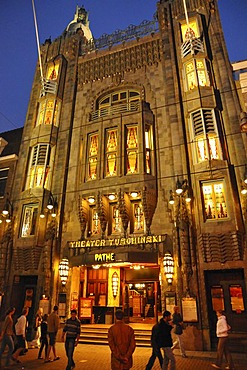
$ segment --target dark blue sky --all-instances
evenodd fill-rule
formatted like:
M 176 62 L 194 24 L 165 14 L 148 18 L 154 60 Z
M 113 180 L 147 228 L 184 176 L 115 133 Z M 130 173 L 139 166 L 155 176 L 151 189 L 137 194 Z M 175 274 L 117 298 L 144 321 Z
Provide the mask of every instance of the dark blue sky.
M 24 125 L 25 119 L 37 58 L 37 51 L 31 0 L 0 0 L 0 45 L 1 49 L 0 60 L 0 132 L 11 130 Z M 118 29 L 124 29 L 131 24 L 138 25 L 145 19 L 151 20 L 156 10 L 156 0 L 80 0 L 35 0 L 41 44 L 47 38 L 55 38 L 63 32 L 69 22 L 73 19 L 76 5 L 84 5 L 89 12 L 90 27 L 94 37 L 98 38 L 104 33 L 111 33 Z M 230 60 L 235 61 L 247 59 L 247 49 L 246 45 L 247 35 L 246 27 L 247 11 L 247 0 L 218 0 L 222 22 L 229 54 Z

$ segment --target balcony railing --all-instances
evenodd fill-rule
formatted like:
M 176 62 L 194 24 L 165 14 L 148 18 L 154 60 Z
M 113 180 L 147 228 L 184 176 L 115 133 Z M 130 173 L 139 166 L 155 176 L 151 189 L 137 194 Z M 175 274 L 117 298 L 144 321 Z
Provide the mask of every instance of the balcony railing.
M 122 103 L 103 108 L 101 108 L 91 113 L 90 120 L 91 121 L 97 120 L 98 118 L 113 115 L 117 115 L 122 113 L 131 112 L 135 112 L 140 111 L 141 107 L 141 103 L 139 100 L 138 102 Z

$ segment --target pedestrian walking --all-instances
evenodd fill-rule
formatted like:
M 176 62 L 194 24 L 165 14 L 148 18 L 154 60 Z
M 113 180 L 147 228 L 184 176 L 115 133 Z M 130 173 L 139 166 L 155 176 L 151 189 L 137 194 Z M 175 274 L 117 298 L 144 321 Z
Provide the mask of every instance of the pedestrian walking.
M 163 318 L 161 319 L 159 323 L 158 342 L 161 348 L 163 349 L 164 353 L 164 357 L 162 366 L 162 370 L 166 370 L 168 369 L 169 361 L 170 363 L 170 370 L 175 370 L 176 368 L 176 364 L 175 357 L 172 350 L 172 345 L 173 347 L 171 332 L 173 328 L 172 323 L 171 313 L 169 311 L 165 311 L 163 314 Z
M 161 369 L 162 367 L 163 359 L 161 351 L 159 345 L 158 341 L 159 327 L 159 323 L 157 323 L 152 327 L 151 342 L 152 350 L 152 354 L 146 366 L 146 370 L 151 370 L 154 364 L 156 357 L 158 358 L 160 365 Z
M 108 333 L 108 341 L 111 352 L 111 370 L 125 370 L 130 369 L 133 365 L 133 358 L 132 356 L 134 352 L 136 345 L 135 340 L 134 331 L 129 325 L 124 323 L 123 318 L 124 318 L 124 314 L 122 310 L 116 310 L 115 315 L 116 323 L 109 328 Z
M 26 318 L 28 314 L 29 310 L 29 309 L 25 307 L 22 311 L 22 315 L 18 318 L 16 323 L 15 326 L 15 330 L 17 342 L 17 346 L 15 351 L 12 356 L 12 360 L 16 362 L 16 363 L 20 363 L 22 362 L 18 360 L 19 355 L 26 349 L 26 336 L 27 320 Z
M 212 367 L 219 369 L 221 369 L 221 367 L 223 359 L 223 355 L 224 353 L 227 363 L 227 367 L 226 365 L 225 369 L 234 369 L 234 366 L 231 354 L 229 350 L 228 337 L 228 331 L 232 328 L 228 325 L 227 320 L 225 315 L 224 317 L 222 310 L 217 310 L 216 313 L 218 319 L 217 321 L 216 330 L 216 334 L 218 338 L 217 355 L 216 363 L 211 364 Z
M 33 328 L 35 333 L 34 338 L 30 344 L 30 348 L 40 348 L 40 346 L 41 326 L 43 310 L 40 307 L 37 312 L 35 316 L 34 324 Z
M 174 333 L 176 336 L 176 340 L 174 344 L 173 342 L 173 350 L 179 343 L 180 350 L 182 357 L 187 358 L 187 357 L 184 346 L 183 327 L 183 320 L 181 315 L 179 311 L 179 307 L 178 306 L 174 306 L 174 312 L 172 316 L 172 321 L 175 327 L 174 328 Z
M 40 327 L 41 331 L 41 336 L 40 338 L 41 344 L 38 355 L 38 359 L 42 359 L 42 352 L 45 347 L 45 358 L 47 358 L 48 346 L 47 329 L 47 320 L 48 316 L 46 313 L 43 317 Z
M 47 329 L 49 340 L 47 355 L 45 359 L 45 362 L 51 362 L 50 356 L 51 348 L 54 356 L 54 361 L 59 360 L 60 358 L 56 353 L 56 346 L 55 348 L 56 340 L 56 336 L 59 328 L 60 320 L 58 314 L 58 306 L 55 305 L 53 309 L 53 312 L 48 316 L 47 323 Z
M 71 316 L 66 322 L 64 327 L 62 336 L 62 340 L 64 340 L 65 335 L 66 336 L 65 345 L 66 355 L 68 359 L 68 363 L 66 369 L 66 370 L 70 370 L 74 368 L 75 367 L 75 363 L 73 359 L 73 356 L 74 350 L 78 343 L 80 336 L 80 328 L 81 324 L 77 317 L 77 312 L 74 308 L 72 311 L 71 309 Z
M 5 368 L 7 369 L 9 367 L 12 354 L 14 350 L 14 346 L 13 335 L 14 334 L 13 329 L 13 316 L 15 312 L 15 308 L 14 307 L 10 307 L 7 311 L 0 336 L 0 340 L 2 340 L 0 351 L 0 361 L 1 361 L 1 357 L 4 351 L 6 346 L 8 346 L 8 352 L 6 358 Z M 1 366 L 1 362 L 0 363 L 0 368 Z

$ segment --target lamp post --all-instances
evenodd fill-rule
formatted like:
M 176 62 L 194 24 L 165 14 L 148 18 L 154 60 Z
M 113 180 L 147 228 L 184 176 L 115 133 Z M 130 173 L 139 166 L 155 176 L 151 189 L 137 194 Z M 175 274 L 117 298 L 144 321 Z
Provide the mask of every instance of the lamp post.
M 176 184 L 176 191 L 170 190 L 169 203 L 173 208 L 174 216 L 174 220 L 173 218 L 175 228 L 176 236 L 177 261 L 179 269 L 178 270 L 178 279 L 181 270 L 181 277 L 180 275 L 181 284 L 179 284 L 180 288 L 180 294 L 188 296 L 190 295 L 190 281 L 193 273 L 192 266 L 192 256 L 193 252 L 191 246 L 192 244 L 191 239 L 192 233 L 191 212 L 192 190 L 188 183 L 187 179 L 180 181 L 178 177 Z

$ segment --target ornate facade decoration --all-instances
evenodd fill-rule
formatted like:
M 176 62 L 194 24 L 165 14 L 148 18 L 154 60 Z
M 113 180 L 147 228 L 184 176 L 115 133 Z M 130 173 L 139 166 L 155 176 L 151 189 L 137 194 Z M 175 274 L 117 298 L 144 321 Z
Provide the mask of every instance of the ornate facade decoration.
M 148 189 L 148 191 L 146 187 L 144 187 L 143 192 L 143 203 L 144 215 L 146 224 L 147 232 L 148 236 L 150 233 L 150 228 L 152 223 L 152 219 L 154 214 L 157 203 L 157 195 L 156 190 L 152 189 Z
M 243 235 L 239 232 L 236 231 L 222 234 L 212 234 L 206 233 L 202 234 L 198 237 L 198 241 L 200 246 L 204 262 L 217 262 L 224 263 L 228 261 L 238 261 L 243 259 L 244 248 Z
M 122 222 L 124 231 L 125 238 L 126 236 L 127 230 L 130 218 L 131 208 L 130 200 L 127 194 L 120 191 L 118 196 L 119 208 Z
M 106 197 L 105 196 L 98 193 L 97 202 L 97 209 L 100 221 L 101 228 L 102 232 L 102 236 L 104 236 L 109 216 L 109 203 Z
M 78 200 L 78 214 L 81 230 L 81 240 L 83 240 L 85 236 L 85 232 L 89 216 L 89 206 L 87 201 L 85 200 L 79 195 Z
M 141 68 L 146 65 L 150 66 L 159 62 L 161 58 L 161 48 L 159 39 L 155 39 L 145 43 L 135 45 L 134 47 L 117 51 L 117 52 L 98 57 L 84 62 L 78 66 L 78 79 L 79 85 L 98 80 L 114 75 L 118 74 L 122 74 L 125 72 Z

